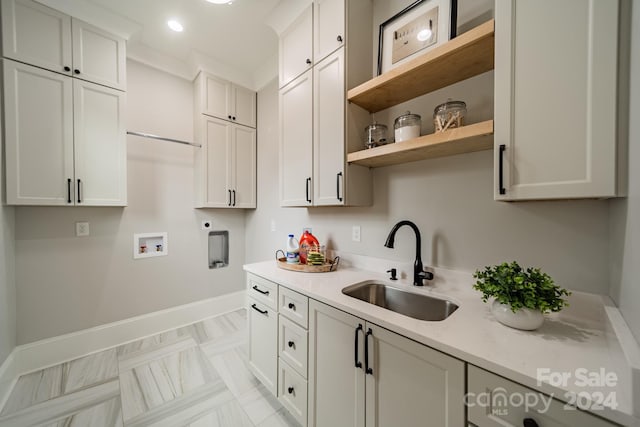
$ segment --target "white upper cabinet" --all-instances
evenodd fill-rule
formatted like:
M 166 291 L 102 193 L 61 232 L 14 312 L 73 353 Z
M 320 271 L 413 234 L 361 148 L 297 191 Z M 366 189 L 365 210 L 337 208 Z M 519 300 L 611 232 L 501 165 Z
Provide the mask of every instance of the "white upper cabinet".
M 31 0 L 2 0 L 2 18 L 3 56 L 50 70 L 56 72 L 75 76 L 79 78 L 122 90 L 126 88 L 126 62 L 125 41 L 121 38 Z
M 312 79 L 314 73 L 310 70 L 279 91 L 280 146 L 280 194 L 281 206 L 310 206 L 312 202 L 313 182 L 312 183 L 313 167 L 313 106 L 312 102 L 313 88 Z
M 2 0 L 2 36 L 3 56 L 9 58 L 54 71 L 69 74 L 73 66 L 72 57 L 71 18 L 67 15 L 42 5 L 32 0 Z
M 281 88 L 313 66 L 313 44 L 312 40 L 313 34 L 313 5 L 309 6 L 298 19 L 289 26 L 281 35 L 279 41 L 279 87 Z
M 313 38 L 314 54 L 314 60 L 316 64 L 333 52 L 344 45 L 345 33 L 345 4 L 346 0 L 314 0 L 314 15 L 313 24 L 314 34 Z
M 73 72 L 76 77 L 96 83 L 122 90 L 126 90 L 126 51 L 124 39 L 116 36 L 87 23 L 73 19 L 72 24 L 73 52 Z
M 124 120 L 124 92 L 57 74 L 39 68 L 9 60 L 4 60 L 4 95 L 7 203 L 18 205 L 63 205 L 126 206 L 126 146 Z
M 234 84 L 226 80 L 204 72 L 200 72 L 197 77 L 195 83 L 196 97 L 196 108 L 200 113 L 215 117 L 235 123 L 254 128 L 256 127 L 256 92 Z
M 495 59 L 495 200 L 559 199 L 613 197 L 617 195 L 617 171 L 616 165 L 618 14 L 618 0 L 568 0 L 560 2 L 549 0 L 506 0 L 496 2 Z
M 233 201 L 233 206 L 237 208 L 256 208 L 256 179 L 257 161 L 256 130 L 242 126 L 233 126 L 232 133 L 232 155 L 231 182 Z

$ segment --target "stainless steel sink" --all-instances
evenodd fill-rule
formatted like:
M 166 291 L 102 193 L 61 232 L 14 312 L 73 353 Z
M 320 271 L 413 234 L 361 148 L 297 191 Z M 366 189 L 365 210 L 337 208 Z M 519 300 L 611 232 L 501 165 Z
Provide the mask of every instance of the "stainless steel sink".
M 440 321 L 445 319 L 451 315 L 459 306 L 450 301 L 425 295 L 407 291 L 380 282 L 370 281 L 346 287 L 342 291 L 344 294 L 381 307 L 419 320 L 436 321 Z

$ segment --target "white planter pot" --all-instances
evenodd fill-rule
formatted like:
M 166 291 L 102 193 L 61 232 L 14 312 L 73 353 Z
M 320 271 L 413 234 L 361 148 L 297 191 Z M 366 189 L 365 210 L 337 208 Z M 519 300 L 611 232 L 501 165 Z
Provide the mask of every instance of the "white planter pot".
M 540 311 L 527 308 L 521 308 L 514 313 L 509 305 L 503 304 L 496 300 L 492 303 L 492 312 L 497 321 L 505 325 L 516 329 L 525 330 L 534 330 L 540 327 L 544 321 L 544 316 Z

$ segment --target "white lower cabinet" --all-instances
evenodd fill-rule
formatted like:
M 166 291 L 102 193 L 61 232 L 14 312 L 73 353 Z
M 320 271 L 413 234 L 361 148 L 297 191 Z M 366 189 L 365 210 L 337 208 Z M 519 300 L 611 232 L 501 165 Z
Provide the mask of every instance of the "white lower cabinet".
M 249 345 L 249 365 L 251 370 L 254 374 L 265 386 L 272 393 L 277 396 L 278 356 L 277 346 L 278 340 L 278 315 L 277 310 L 251 297 L 247 297 L 248 305 Z
M 566 404 L 555 399 L 472 365 L 468 365 L 468 417 L 470 424 L 485 427 L 519 427 L 525 425 L 529 426 L 552 427 L 578 426 L 583 427 L 613 427 L 614 424 L 580 410 L 568 408 Z M 513 403 L 522 402 L 519 405 Z M 521 396 L 525 401 L 520 400 Z
M 465 419 L 464 399 L 465 387 L 464 362 L 427 347 L 380 327 L 321 303 L 311 300 L 310 305 L 309 330 L 310 339 L 309 354 L 309 425 L 318 427 L 335 425 L 376 427 L 391 426 L 395 427 L 425 425 L 425 420 L 429 420 L 428 424 L 436 426 L 462 426 Z

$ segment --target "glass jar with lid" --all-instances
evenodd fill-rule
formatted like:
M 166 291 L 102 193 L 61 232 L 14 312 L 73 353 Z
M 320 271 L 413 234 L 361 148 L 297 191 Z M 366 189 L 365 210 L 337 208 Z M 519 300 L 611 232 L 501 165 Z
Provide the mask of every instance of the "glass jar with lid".
M 417 114 L 413 114 L 408 111 L 396 119 L 394 123 L 394 130 L 395 142 L 400 142 L 416 138 L 420 136 L 421 122 L 421 116 Z
M 374 121 L 373 123 L 365 128 L 365 139 L 364 144 L 366 148 L 372 148 L 383 145 L 387 144 L 387 126 L 383 124 L 380 124 Z
M 434 110 L 433 118 L 434 122 L 434 128 L 435 132 L 443 132 L 449 129 L 464 126 L 464 118 L 467 112 L 466 103 L 462 101 L 455 101 L 448 99 L 445 103 L 438 105 Z

